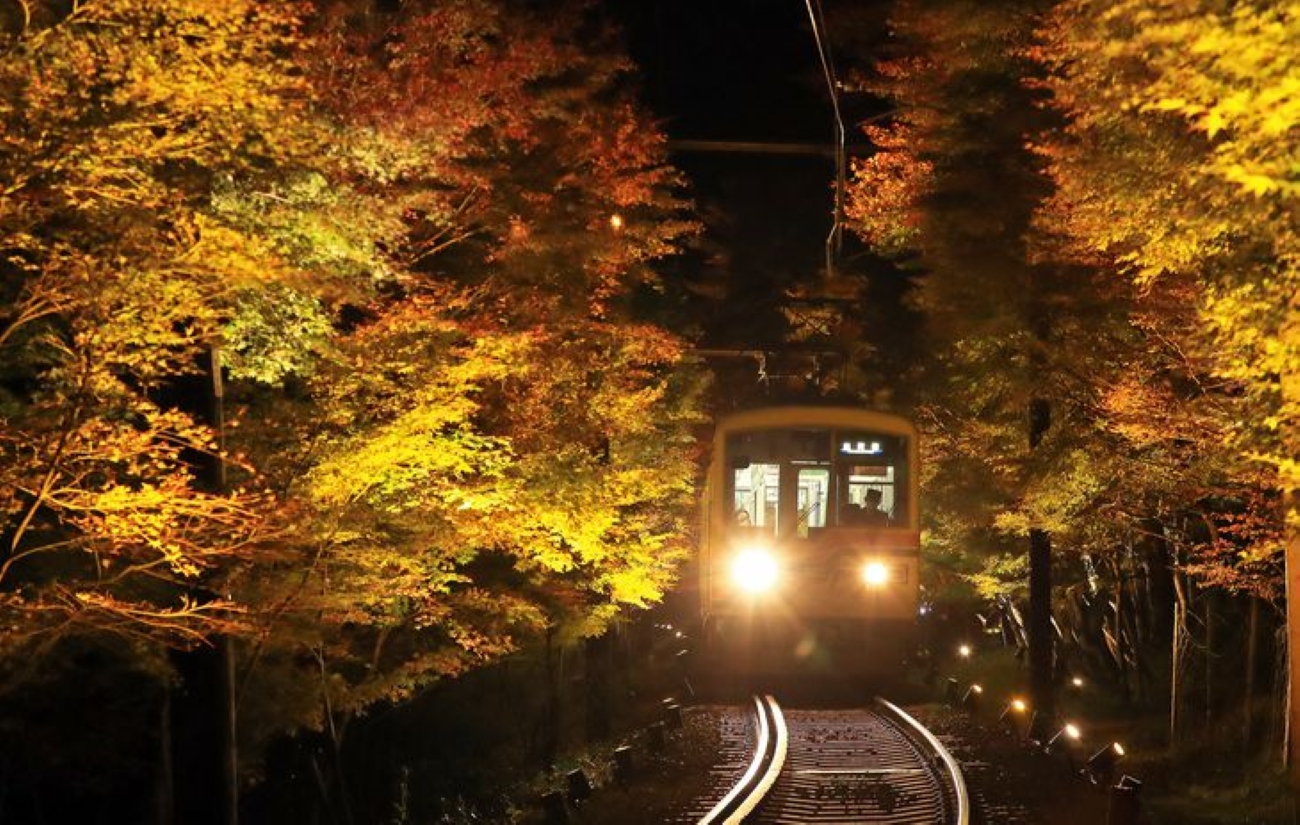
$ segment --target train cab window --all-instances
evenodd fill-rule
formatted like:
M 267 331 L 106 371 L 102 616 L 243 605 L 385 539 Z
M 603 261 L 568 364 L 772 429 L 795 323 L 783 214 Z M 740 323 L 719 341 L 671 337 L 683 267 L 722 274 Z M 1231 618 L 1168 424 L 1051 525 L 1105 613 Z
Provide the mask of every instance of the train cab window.
M 907 445 L 904 437 L 857 432 L 836 434 L 836 456 L 837 478 L 840 490 L 838 524 L 848 527 L 884 527 L 907 526 L 910 515 L 906 499 L 907 483 Z
M 780 465 L 768 463 L 751 463 L 741 468 L 733 467 L 733 525 L 740 527 L 760 528 L 765 533 L 775 533 L 778 526 L 779 514 Z

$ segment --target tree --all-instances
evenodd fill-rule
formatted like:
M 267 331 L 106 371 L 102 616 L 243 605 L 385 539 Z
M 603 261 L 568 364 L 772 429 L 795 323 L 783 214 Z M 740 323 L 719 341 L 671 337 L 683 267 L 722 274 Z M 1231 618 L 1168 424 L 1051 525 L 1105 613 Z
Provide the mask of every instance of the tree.
M 241 637 L 241 710 L 273 731 L 329 727 L 338 743 L 347 716 L 548 638 L 572 640 L 602 632 L 624 610 L 661 599 L 685 554 L 698 382 L 677 336 L 640 318 L 637 303 L 658 287 L 652 265 L 694 231 L 659 134 L 632 102 L 623 81 L 629 67 L 591 11 L 567 6 L 550 15 L 485 0 L 407 5 L 385 12 L 358 3 L 327 6 L 307 24 L 304 6 L 174 0 L 146 6 L 107 2 L 5 6 L 0 102 L 0 227 L 4 227 L 0 465 L 0 608 L 7 631 L 1 653 L 70 633 L 113 633 L 181 649 L 226 634 Z M 208 415 L 204 369 L 220 352 L 233 415 L 222 431 Z M 203 483 L 204 467 L 228 470 L 229 490 Z
M 1296 66 L 1291 42 L 1300 26 L 1294 8 L 1245 3 L 1226 10 L 1208 3 L 1169 7 L 1126 1 L 1100 10 L 1089 3 L 1062 3 L 1048 30 L 1045 50 L 1055 69 L 1049 88 L 1070 119 L 1063 140 L 1052 144 L 1053 173 L 1060 189 L 1054 209 L 1082 249 L 1109 260 L 1147 295 L 1179 297 L 1184 310 L 1165 318 L 1194 317 L 1195 323 L 1159 323 L 1147 328 L 1173 351 L 1188 354 L 1199 366 L 1186 374 L 1206 377 L 1231 410 L 1222 421 L 1239 460 L 1269 468 L 1278 508 L 1277 530 L 1256 531 L 1247 541 L 1244 558 L 1266 563 L 1280 550 L 1274 537 L 1285 530 L 1289 584 L 1296 580 L 1295 500 L 1297 317 L 1295 195 Z M 1297 619 L 1289 615 L 1292 685 L 1296 684 Z M 1248 498 L 1257 517 L 1268 512 L 1257 496 Z M 1248 480 L 1253 473 L 1247 465 L 1233 474 Z M 1300 765 L 1291 737 L 1293 772 Z
M 176 397 L 178 382 L 199 372 L 202 358 L 232 311 L 231 292 L 273 280 L 282 272 L 260 238 L 237 230 L 206 207 L 214 180 L 249 177 L 301 149 L 299 83 L 286 69 L 296 42 L 296 10 L 253 3 L 177 2 L 149 5 L 113 2 L 74 5 L 23 3 L 0 56 L 0 112 L 5 144 L 0 159 L 0 223 L 4 235 L 0 280 L 6 304 L 0 322 L 3 369 L 0 492 L 0 593 L 7 649 L 69 630 L 105 631 L 187 645 L 243 624 L 226 582 L 276 530 L 262 494 L 253 487 L 228 493 L 204 491 L 192 456 L 220 452 L 200 404 Z
M 1035 207 L 1050 192 L 1040 164 L 1025 145 L 1050 126 L 1030 79 L 1036 70 L 1025 49 L 1032 43 L 1035 10 L 1020 5 L 900 3 L 891 17 L 898 52 L 877 67 L 867 87 L 897 104 L 891 122 L 866 128 L 880 152 L 856 165 L 849 212 L 855 230 L 879 253 L 892 256 L 919 270 L 918 295 L 935 358 L 928 371 L 927 461 L 932 467 L 926 493 L 936 525 L 959 531 L 938 541 L 1002 556 L 1007 537 L 1029 539 L 1030 656 L 1035 704 L 1050 715 L 1052 704 L 1049 525 L 1052 517 L 1044 492 L 1067 471 L 1076 415 L 1067 402 L 1073 390 L 1063 363 L 1074 355 L 1065 349 L 1079 318 L 1103 309 L 1086 304 L 1088 273 L 1039 256 L 1026 244 Z
M 578 47 L 573 32 L 596 23 L 579 13 L 547 20 L 491 2 L 465 2 L 322 20 L 308 76 L 329 107 L 321 112 L 331 139 L 327 177 L 293 176 L 272 188 L 229 190 L 220 205 L 240 226 L 263 228 L 294 267 L 309 273 L 282 295 L 254 295 L 233 348 L 236 374 L 257 381 L 240 390 L 237 442 L 268 474 L 299 522 L 288 543 L 296 560 L 248 582 L 255 603 L 271 605 L 256 666 L 286 665 L 249 678 L 317 679 L 325 692 L 324 725 L 551 638 L 569 642 L 600 633 L 626 609 L 660 600 L 684 558 L 697 389 L 678 337 L 637 317 L 631 295 L 656 286 L 651 264 L 695 230 L 675 192 L 679 177 L 664 164 L 662 138 L 631 105 L 621 84 L 627 65 L 604 48 Z M 258 344 L 302 341 L 301 365 Z M 293 666 L 295 649 L 312 652 L 311 668 Z M 324 316 L 331 331 L 316 343 L 314 318 Z

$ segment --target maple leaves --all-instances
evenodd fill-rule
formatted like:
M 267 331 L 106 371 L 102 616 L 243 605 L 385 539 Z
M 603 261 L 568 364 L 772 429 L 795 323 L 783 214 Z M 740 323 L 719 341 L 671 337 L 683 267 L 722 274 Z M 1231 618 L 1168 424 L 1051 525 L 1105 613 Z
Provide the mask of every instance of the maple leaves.
M 1293 41 L 1300 24 L 1293 8 L 1251 3 L 1226 9 L 1200 4 L 1168 8 L 1126 1 L 1093 16 L 1090 4 L 1065 4 L 1055 13 L 1043 54 L 1055 70 L 1048 86 L 1071 116 L 1061 140 L 1047 150 L 1060 189 L 1051 210 L 1063 232 L 1086 253 L 1101 256 L 1141 287 L 1136 306 L 1141 330 L 1198 391 L 1163 406 L 1188 423 L 1169 430 L 1217 457 L 1219 468 L 1248 486 L 1262 481 L 1246 463 L 1258 460 L 1281 470 L 1295 453 L 1296 405 L 1284 389 L 1300 360 L 1293 338 L 1297 248 L 1293 212 L 1295 141 L 1283 138 L 1297 128 L 1297 85 Z M 1283 473 L 1277 477 L 1281 490 L 1295 486 Z M 1221 441 L 1233 443 L 1236 453 L 1221 454 Z M 1257 495 L 1248 498 L 1268 510 Z
M 629 64 L 612 50 L 577 43 L 575 31 L 602 31 L 581 9 L 546 18 L 489 0 L 407 5 L 393 14 L 335 7 L 306 22 L 300 5 L 180 0 L 145 5 L 107 0 L 66 11 L 35 3 L 0 59 L 0 190 L 3 377 L 0 447 L 4 555 L 0 556 L 0 598 L 15 641 L 74 625 L 188 646 L 219 631 L 260 637 L 267 661 L 293 662 L 295 650 L 312 649 L 336 708 L 355 709 L 508 652 L 547 625 L 569 636 L 597 632 L 622 608 L 661 597 L 683 556 L 697 390 L 676 337 L 636 318 L 627 296 L 656 280 L 651 265 L 694 231 L 658 134 L 621 85 Z M 217 348 L 224 354 L 231 421 L 217 433 L 203 370 Z M 235 483 L 224 491 L 198 477 L 219 460 Z

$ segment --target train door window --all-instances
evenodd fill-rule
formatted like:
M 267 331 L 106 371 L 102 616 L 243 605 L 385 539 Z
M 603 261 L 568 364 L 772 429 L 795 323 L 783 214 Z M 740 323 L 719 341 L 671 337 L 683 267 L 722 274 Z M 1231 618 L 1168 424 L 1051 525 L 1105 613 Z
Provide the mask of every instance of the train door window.
M 780 468 L 779 464 L 753 463 L 745 467 L 733 469 L 733 503 L 734 523 L 738 526 L 762 528 L 764 532 L 775 533 L 778 521 L 780 480 Z
M 797 493 L 798 511 L 797 534 L 806 538 L 812 530 L 820 529 L 826 526 L 828 508 L 830 500 L 830 483 L 831 475 L 829 466 L 800 466 L 797 472 Z

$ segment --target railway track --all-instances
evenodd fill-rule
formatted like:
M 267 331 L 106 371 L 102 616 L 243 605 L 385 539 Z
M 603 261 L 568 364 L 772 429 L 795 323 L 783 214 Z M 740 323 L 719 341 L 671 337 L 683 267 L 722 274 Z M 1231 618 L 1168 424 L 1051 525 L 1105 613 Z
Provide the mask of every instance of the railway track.
M 698 825 L 733 825 L 740 823 L 866 823 L 968 825 L 970 813 L 966 790 L 958 765 L 938 740 L 898 707 L 879 699 L 869 708 L 838 710 L 783 710 L 771 696 L 757 697 L 747 736 L 751 755 L 743 773 L 727 785 L 723 794 L 698 821 Z

